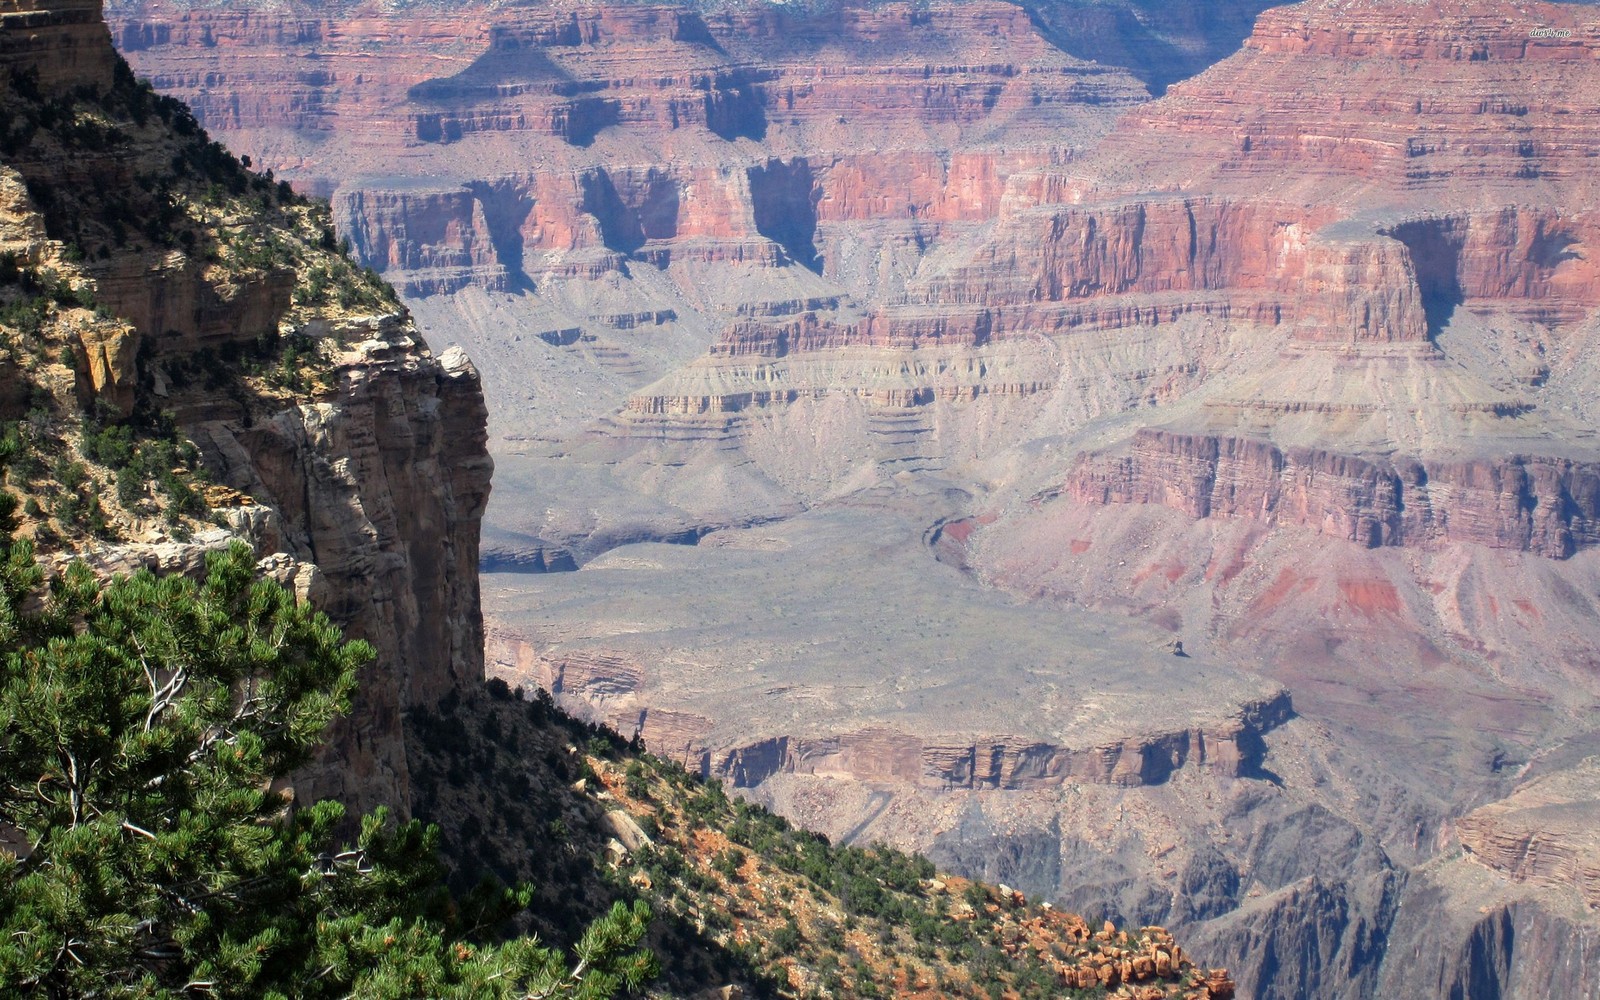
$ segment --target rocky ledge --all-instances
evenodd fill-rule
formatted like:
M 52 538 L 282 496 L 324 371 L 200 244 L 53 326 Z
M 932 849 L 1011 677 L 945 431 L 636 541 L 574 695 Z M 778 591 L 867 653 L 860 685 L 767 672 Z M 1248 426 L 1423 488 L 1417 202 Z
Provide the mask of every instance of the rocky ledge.
M 1140 430 L 1119 453 L 1084 456 L 1066 485 L 1066 493 L 1085 504 L 1158 504 L 1196 519 L 1213 517 L 1306 525 L 1319 533 L 1369 546 L 1435 546 L 1464 542 L 1564 559 L 1600 543 L 1600 464 L 1546 456 L 1508 456 L 1450 461 L 1366 458 L 1313 447 L 1280 448 L 1264 440 L 1153 429 Z
M 1457 837 L 1472 858 L 1517 882 L 1526 882 L 1562 891 L 1575 891 L 1591 911 L 1600 909 L 1600 758 L 1589 758 L 1574 768 L 1529 781 L 1506 799 L 1488 804 L 1457 820 Z

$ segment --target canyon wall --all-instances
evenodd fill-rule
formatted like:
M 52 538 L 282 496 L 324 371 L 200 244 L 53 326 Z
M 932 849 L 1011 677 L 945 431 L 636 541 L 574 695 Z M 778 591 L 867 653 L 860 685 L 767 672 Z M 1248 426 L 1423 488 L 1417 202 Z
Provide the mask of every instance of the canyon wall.
M 1194 518 L 1248 518 L 1305 525 L 1320 533 L 1366 546 L 1468 543 L 1564 558 L 1600 542 L 1600 466 L 1557 459 L 1516 456 L 1487 460 L 1430 463 L 1370 460 L 1307 448 L 1281 450 L 1265 442 L 1150 429 L 1138 432 L 1126 456 L 1087 456 L 1065 488 L 1074 499 L 1085 504 L 1156 503 Z
M 341 232 L 434 329 L 463 342 L 483 366 L 500 477 L 489 529 L 495 578 L 490 660 L 507 679 L 559 689 L 566 702 L 841 839 L 881 837 L 1116 919 L 1191 927 L 1257 997 L 1596 995 L 1583 967 L 1593 918 L 1558 882 L 1585 875 L 1567 804 L 1524 801 L 1524 766 L 1585 739 L 1596 688 L 1600 299 L 1593 93 L 1600 36 L 1583 4 L 1458 1 L 1171 5 L 1063 2 L 848 6 L 821 18 L 765 6 L 480 5 L 407 8 L 128 3 L 116 3 L 117 33 L 141 73 L 196 104 L 233 147 L 335 203 Z M 1235 669 L 1293 697 L 1294 719 L 1268 712 L 1278 696 L 1218 679 Z M 1022 623 L 989 606 L 1001 597 L 1034 617 Z M 974 629 L 1007 641 L 973 649 Z
M 838 17 L 810 16 L 761 6 L 704 14 L 668 6 L 469 9 L 445 21 L 425 9 L 400 18 L 364 11 L 336 19 L 313 10 L 113 5 L 122 47 L 160 89 L 186 98 L 206 127 L 239 136 L 263 164 L 337 201 L 342 224 L 363 258 L 418 295 L 446 292 L 481 277 L 486 255 L 513 275 L 543 256 L 602 248 L 664 262 L 667 250 L 816 266 L 816 226 L 863 220 L 973 221 L 993 217 L 1009 174 L 1067 156 L 1072 140 L 1047 134 L 1063 124 L 1092 130 L 1145 93 L 1125 71 L 1066 56 L 1032 31 L 1025 11 L 1005 3 L 932 7 L 843 8 Z M 478 171 L 441 170 L 462 183 L 433 193 L 385 190 L 389 150 L 402 160 L 450 162 L 463 143 L 538 147 L 529 159 L 489 152 Z M 933 131 L 989 127 L 1003 121 L 1010 136 L 974 149 Z M 675 148 L 661 156 L 612 138 L 626 132 L 669 137 Z M 859 129 L 884 130 L 878 150 L 862 150 L 852 140 Z M 302 140 L 333 130 L 338 148 Z
M 367 639 L 377 650 L 349 717 L 337 723 L 327 751 L 294 781 L 303 800 L 335 796 L 357 810 L 385 804 L 405 814 L 410 798 L 401 715 L 413 706 L 426 705 L 482 676 L 482 629 L 477 585 L 478 537 L 493 468 L 485 446 L 485 406 L 476 371 L 459 350 L 435 357 L 396 303 L 371 313 L 291 299 L 311 267 L 337 271 L 340 259 L 294 230 L 311 210 L 257 185 L 257 202 L 230 220 L 276 246 L 266 264 L 244 264 L 188 192 L 184 172 L 197 169 L 196 132 L 179 108 L 148 105 L 120 64 L 98 1 L 0 6 L 0 65 L 41 103 L 71 93 L 93 102 L 108 124 L 106 138 L 79 150 L 54 140 L 25 142 L 5 153 L 6 170 L 21 182 L 11 210 L 33 220 L 39 235 L 21 251 L 25 260 L 60 258 L 81 274 L 80 287 L 95 292 L 100 315 L 76 326 L 61 357 L 73 359 L 77 407 L 168 414 L 178 432 L 197 446 L 224 528 L 189 537 L 155 519 L 133 517 L 119 542 L 92 546 L 84 555 L 103 569 L 196 569 L 205 550 L 237 537 L 253 543 L 264 569 L 324 610 L 351 637 Z M 293 391 L 229 374 L 228 363 L 278 341 L 303 341 L 326 366 L 317 379 Z M 160 215 L 164 229 L 119 230 L 118 212 Z M 217 173 L 248 190 L 249 176 L 232 175 L 217 148 Z M 153 198 L 148 209 L 127 199 Z

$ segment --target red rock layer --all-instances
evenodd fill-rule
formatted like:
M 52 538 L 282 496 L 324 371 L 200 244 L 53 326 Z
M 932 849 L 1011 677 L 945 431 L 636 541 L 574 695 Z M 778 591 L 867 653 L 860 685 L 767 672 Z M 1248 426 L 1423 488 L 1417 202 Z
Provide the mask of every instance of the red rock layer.
M 731 172 L 719 164 L 668 163 L 648 166 L 593 166 L 560 173 L 503 176 L 491 182 L 438 189 L 350 190 L 334 195 L 340 226 L 362 259 L 399 281 L 408 294 L 423 295 L 453 291 L 469 284 L 503 290 L 510 275 L 530 267 L 536 274 L 585 276 L 595 268 L 614 270 L 626 255 L 663 266 L 674 259 L 733 260 L 776 266 L 792 262 L 815 265 L 817 226 L 891 219 L 936 222 L 981 221 L 997 212 L 1007 175 L 1049 160 L 1053 153 L 1038 150 L 1015 153 L 979 152 L 954 156 L 949 164 L 930 151 L 766 160 Z
M 1562 558 L 1600 543 L 1600 465 L 1532 455 L 1457 461 L 1376 460 L 1311 448 L 1281 449 L 1265 441 L 1147 429 L 1139 432 L 1124 454 L 1086 457 L 1065 486 L 1072 498 L 1088 504 L 1155 503 L 1196 518 L 1221 517 L 1297 524 L 1370 547 L 1465 542 Z
M 1451 305 L 1485 299 L 1549 324 L 1573 323 L 1600 306 L 1600 270 L 1583 250 L 1600 236 L 1594 213 L 1600 126 L 1579 97 L 1600 85 L 1600 30 L 1571 6 L 1531 3 L 1510 16 L 1500 6 L 1469 0 L 1390 4 L 1364 1 L 1332 7 L 1306 3 L 1264 12 L 1243 52 L 1129 114 L 1087 163 L 1015 176 L 1006 197 L 1008 217 L 973 261 L 929 283 L 928 300 L 956 304 L 981 294 L 991 303 L 1192 289 L 1270 289 L 1285 299 L 1307 340 L 1392 342 L 1423 340 Z M 1171 202 L 1142 191 L 1190 191 L 1183 204 L 1221 206 L 1174 217 Z M 1016 287 L 984 282 L 981 275 L 1014 268 L 1026 276 Z
M 467 7 L 446 20 L 366 11 L 336 19 L 297 6 L 273 12 L 131 4 L 121 9 L 117 35 L 131 61 L 161 89 L 189 101 L 208 129 L 244 131 L 243 148 L 261 145 L 263 164 L 335 200 L 358 253 L 418 296 L 476 284 L 502 288 L 533 257 L 532 273 L 584 277 L 616 269 L 628 255 L 656 264 L 688 259 L 818 267 L 819 227 L 870 220 L 978 221 L 997 214 L 1009 175 L 1065 160 L 1074 125 L 1145 96 L 1127 73 L 1066 56 L 1039 37 L 1022 9 L 985 1 L 918 9 L 892 4 L 815 19 L 770 8 L 705 16 L 673 7 L 603 6 L 580 9 Z M 462 164 L 449 148 L 475 138 L 492 146 L 478 178 L 460 187 L 384 185 L 409 171 L 460 178 Z M 967 148 L 960 131 L 982 126 L 988 139 L 981 148 Z
M 449 292 L 470 285 L 499 290 L 506 289 L 506 268 L 495 253 L 494 232 L 482 198 L 466 187 L 442 191 L 355 191 L 339 198 L 339 229 L 372 267 L 406 277 L 399 289 L 410 295 L 428 291 Z
M 1341 210 L 1335 206 L 1305 206 L 1273 201 L 1211 198 L 1161 198 L 1016 213 L 969 260 L 927 281 L 912 294 L 923 303 L 947 307 L 988 307 L 1001 327 L 1039 329 L 1036 303 L 1215 291 L 1231 295 L 1267 292 L 1301 322 L 1300 335 L 1317 341 L 1421 341 L 1428 336 L 1428 300 L 1443 297 L 1523 307 L 1549 321 L 1574 321 L 1600 305 L 1600 268 L 1575 249 L 1600 240 L 1600 218 L 1591 212 L 1512 207 L 1481 213 L 1408 215 L 1379 229 L 1346 222 L 1333 225 Z M 1025 321 L 1003 322 L 1002 310 L 1028 317 Z
M 990 340 L 1072 330 L 1155 325 L 1198 311 L 1241 322 L 1271 325 L 1293 321 L 1297 340 L 1327 343 L 1423 343 L 1444 313 L 1460 304 L 1514 311 L 1547 324 L 1573 324 L 1600 306 L 1600 269 L 1580 249 L 1600 241 L 1600 215 L 1508 207 L 1485 213 L 1411 216 L 1379 230 L 1332 224 L 1337 208 L 1229 199 L 1189 198 L 1128 201 L 1017 214 L 962 263 L 908 289 L 909 303 L 890 307 L 860 322 L 843 325 L 825 316 L 755 317 L 734 321 L 713 354 L 776 356 L 858 344 L 898 348 L 979 344 Z

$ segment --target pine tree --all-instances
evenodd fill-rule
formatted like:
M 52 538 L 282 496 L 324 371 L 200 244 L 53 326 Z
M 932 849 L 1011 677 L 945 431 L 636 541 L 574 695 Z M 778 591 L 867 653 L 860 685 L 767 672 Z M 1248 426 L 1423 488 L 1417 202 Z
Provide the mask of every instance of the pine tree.
M 374 656 L 366 642 L 346 642 L 331 622 L 270 581 L 256 578 L 251 550 L 241 542 L 209 556 L 203 581 L 143 572 L 102 581 L 80 563 L 47 581 L 28 542 L 11 538 L 16 500 L 0 492 L 0 992 L 9 997 L 322 997 L 599 998 L 637 987 L 654 975 L 654 957 L 637 948 L 651 917 L 643 903 L 617 905 L 589 928 L 570 957 L 528 938 L 495 941 L 491 932 L 531 900 L 531 889 L 485 887 L 457 901 L 442 886 L 435 828 L 392 822 L 383 809 L 363 818 L 355 845 L 336 845 L 344 809 L 333 801 L 291 810 L 273 782 L 308 761 L 331 718 L 348 708 L 357 669 Z

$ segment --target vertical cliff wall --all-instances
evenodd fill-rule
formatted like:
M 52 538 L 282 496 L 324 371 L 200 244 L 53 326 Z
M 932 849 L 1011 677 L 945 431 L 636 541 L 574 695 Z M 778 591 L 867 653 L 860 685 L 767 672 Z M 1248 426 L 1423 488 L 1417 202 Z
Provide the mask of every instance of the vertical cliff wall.
M 77 86 L 106 87 L 111 84 L 113 63 L 108 45 L 107 29 L 101 15 L 102 0 L 5 0 L 0 6 L 0 65 L 37 73 L 41 85 L 51 89 Z
M 324 761 L 297 778 L 297 791 L 306 799 L 335 797 L 363 808 L 386 803 L 404 811 L 411 799 L 401 715 L 413 706 L 431 706 L 454 689 L 475 686 L 483 676 L 483 638 L 477 576 L 479 523 L 487 500 L 492 465 L 485 448 L 486 413 L 476 371 L 459 349 L 434 358 L 408 321 L 392 316 L 346 320 L 328 332 L 346 347 L 336 357 L 334 386 L 313 398 L 185 423 L 220 480 L 255 500 L 249 518 L 240 518 L 268 560 L 293 560 L 304 593 L 353 636 L 373 642 L 379 656 L 363 677 L 354 713 L 337 724 Z
M 30 406 L 30 439 L 68 459 L 82 459 L 105 494 L 95 502 L 105 522 L 82 533 L 50 504 L 33 507 L 26 530 L 61 557 L 74 552 L 109 570 L 146 565 L 178 570 L 197 566 L 204 551 L 241 536 L 254 544 L 265 568 L 378 650 L 349 717 L 338 723 L 322 760 L 294 779 L 302 799 L 335 796 L 362 810 L 384 803 L 406 813 L 410 795 L 401 715 L 482 677 L 482 631 L 477 585 L 478 533 L 493 470 L 485 447 L 485 406 L 476 370 L 459 350 L 435 357 L 391 293 L 338 254 L 326 211 L 246 171 L 206 138 L 181 106 L 138 86 L 115 51 L 97 0 L 0 4 L 0 92 L 11 115 L 3 146 L 5 244 L 7 251 L 7 420 Z M 134 438 L 169 432 L 195 445 L 193 462 L 177 470 L 212 506 L 208 515 L 197 499 L 161 511 L 134 478 L 112 490 L 105 457 L 84 439 L 105 419 Z M 42 273 L 55 283 L 54 300 L 26 297 Z M 46 496 L 60 485 L 26 485 Z

